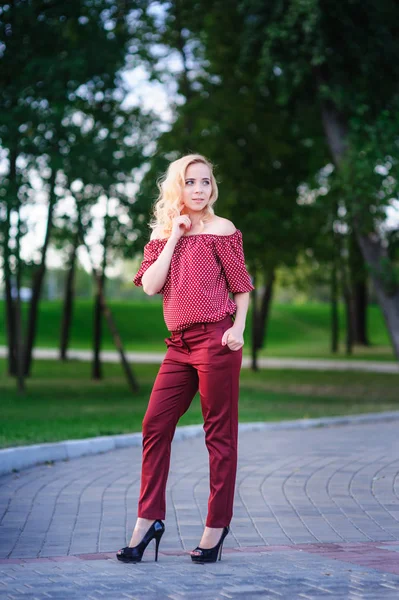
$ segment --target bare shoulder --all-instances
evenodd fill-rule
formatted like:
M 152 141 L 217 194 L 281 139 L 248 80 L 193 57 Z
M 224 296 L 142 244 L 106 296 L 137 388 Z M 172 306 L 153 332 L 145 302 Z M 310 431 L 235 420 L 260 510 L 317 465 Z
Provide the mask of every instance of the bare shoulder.
M 159 239 L 164 239 L 164 237 L 162 229 L 159 227 L 155 227 L 157 228 L 153 229 L 150 238 L 150 240 Z
M 235 233 L 236 232 L 236 228 L 234 224 L 229 220 L 225 218 L 219 217 L 217 217 L 214 223 L 213 232 L 218 235 L 231 235 Z

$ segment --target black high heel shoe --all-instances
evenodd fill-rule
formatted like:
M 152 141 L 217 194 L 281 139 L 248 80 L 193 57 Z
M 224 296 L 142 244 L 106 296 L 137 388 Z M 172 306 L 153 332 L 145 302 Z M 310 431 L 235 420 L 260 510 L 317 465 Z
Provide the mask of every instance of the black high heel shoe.
M 118 551 L 116 555 L 117 559 L 123 562 L 131 562 L 136 563 L 141 561 L 145 550 L 149 543 L 154 539 L 156 540 L 155 557 L 156 562 L 158 558 L 158 551 L 161 538 L 165 530 L 165 524 L 160 520 L 156 520 L 148 530 L 139 544 L 133 547 L 126 547 Z
M 221 560 L 222 551 L 223 543 L 225 538 L 229 532 L 229 526 L 223 528 L 223 531 L 220 539 L 217 545 L 212 548 L 208 549 L 203 549 L 199 547 L 195 548 L 192 552 L 199 553 L 195 554 L 191 553 L 191 558 L 193 562 L 202 563 L 207 563 L 216 562 L 218 559 Z

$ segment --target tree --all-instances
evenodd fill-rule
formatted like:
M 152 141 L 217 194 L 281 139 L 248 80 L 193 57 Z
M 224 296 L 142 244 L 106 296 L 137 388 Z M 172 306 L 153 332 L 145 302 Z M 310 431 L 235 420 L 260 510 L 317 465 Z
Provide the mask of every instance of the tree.
M 29 373 L 36 330 L 36 317 L 46 266 L 46 257 L 52 233 L 55 209 L 60 197 L 56 190 L 61 188 L 66 159 L 76 151 L 78 133 L 71 131 L 75 123 L 77 131 L 94 120 L 112 125 L 115 129 L 110 135 L 114 145 L 107 145 L 106 149 L 113 152 L 119 144 L 119 153 L 114 158 L 125 165 L 125 173 L 130 172 L 126 162 L 132 154 L 132 147 L 123 153 L 120 147 L 124 142 L 116 130 L 126 131 L 125 121 L 132 118 L 128 113 L 112 121 L 123 100 L 123 87 L 117 74 L 124 65 L 127 51 L 138 23 L 147 21 L 143 11 L 148 3 L 139 1 L 124 3 L 101 0 L 72 0 L 66 3 L 47 0 L 39 2 L 15 0 L 0 8 L 0 26 L 2 59 L 0 71 L 0 142 L 6 152 L 9 168 L 2 185 L 0 208 L 2 218 L 1 237 L 6 294 L 6 305 L 8 329 L 9 369 L 10 373 Z M 35 192 L 32 174 L 42 182 L 43 191 L 47 197 L 48 212 L 45 238 L 38 257 L 33 258 L 32 300 L 30 304 L 26 338 L 22 339 L 22 326 L 18 309 L 19 283 L 25 266 L 19 253 L 21 239 L 28 231 L 24 219 L 24 208 L 35 201 Z M 113 159 L 109 154 L 97 157 L 90 147 L 84 160 L 79 163 L 81 176 L 93 162 L 97 160 L 97 175 L 106 172 Z M 97 141 L 99 149 L 106 133 L 100 130 Z M 18 292 L 14 303 L 12 290 L 13 284 Z
M 297 186 L 327 160 L 321 126 L 313 119 L 314 106 L 308 102 L 279 106 L 275 99 L 274 85 L 257 86 L 255 82 L 256 63 L 243 69 L 239 65 L 240 52 L 244 25 L 236 3 L 204 0 L 189 7 L 183 1 L 165 5 L 166 16 L 159 42 L 170 48 L 170 52 L 180 59 L 181 69 L 178 78 L 178 93 L 184 100 L 175 105 L 175 120 L 169 130 L 158 139 L 157 153 L 145 178 L 136 204 L 132 208 L 145 224 L 150 206 L 156 195 L 155 179 L 165 168 L 168 161 L 186 152 L 201 152 L 216 164 L 216 175 L 222 186 L 217 211 L 238 224 L 244 235 L 246 256 L 257 290 L 252 294 L 253 368 L 257 368 L 256 363 L 258 350 L 264 345 L 276 268 L 281 264 L 293 264 L 298 250 L 309 244 L 314 234 L 321 227 L 320 212 L 297 203 Z
M 393 175 L 397 162 L 397 135 L 399 119 L 399 92 L 398 87 L 399 63 L 398 24 L 399 8 L 393 0 L 371 0 L 366 4 L 356 0 L 349 3 L 337 3 L 331 0 L 277 0 L 271 3 L 265 3 L 258 0 L 243 0 L 240 4 L 242 18 L 245 23 L 245 34 L 241 50 L 240 63 L 242 67 L 257 65 L 257 81 L 259 85 L 275 84 L 277 88 L 279 101 L 283 104 L 300 102 L 307 97 L 317 104 L 319 117 L 331 155 L 337 167 L 337 180 L 347 211 L 349 225 L 354 231 L 372 279 L 391 339 L 395 354 L 399 359 L 399 277 L 397 263 L 397 248 L 393 242 L 397 237 L 397 225 L 389 229 L 386 223 L 387 210 L 398 191 L 398 181 Z

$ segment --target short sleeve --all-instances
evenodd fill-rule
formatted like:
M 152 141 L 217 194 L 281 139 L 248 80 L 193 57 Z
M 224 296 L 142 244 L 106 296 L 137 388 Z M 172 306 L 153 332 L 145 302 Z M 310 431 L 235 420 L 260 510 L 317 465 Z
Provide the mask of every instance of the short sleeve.
M 249 292 L 255 289 L 246 268 L 243 247 L 242 236 L 241 232 L 237 229 L 234 234 L 226 236 L 218 236 L 216 243 L 217 253 L 221 262 L 227 283 L 229 292 L 234 293 L 240 293 Z
M 138 271 L 133 279 L 133 283 L 137 286 L 142 286 L 142 277 L 146 271 L 157 259 L 162 251 L 164 245 L 164 241 L 160 239 L 153 239 L 146 244 L 144 248 L 144 255 L 143 260 Z M 162 293 L 163 289 L 158 292 L 158 293 Z

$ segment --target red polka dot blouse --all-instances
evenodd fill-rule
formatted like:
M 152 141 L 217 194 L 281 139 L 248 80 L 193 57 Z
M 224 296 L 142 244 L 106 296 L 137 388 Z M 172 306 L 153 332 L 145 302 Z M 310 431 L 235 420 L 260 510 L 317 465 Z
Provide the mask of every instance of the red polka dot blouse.
M 163 294 L 163 310 L 166 326 L 170 332 L 183 330 L 191 325 L 201 322 L 216 322 L 221 320 L 228 314 L 235 314 L 237 307 L 236 303 L 230 298 L 229 293 L 249 292 L 254 289 L 245 265 L 241 231 L 237 230 L 232 235 L 198 234 L 183 236 L 177 242 L 172 258 L 168 274 L 163 287 L 158 293 Z M 136 286 L 142 286 L 142 277 L 146 270 L 156 261 L 163 249 L 167 239 L 151 239 L 144 248 L 144 255 L 142 263 L 133 281 Z

